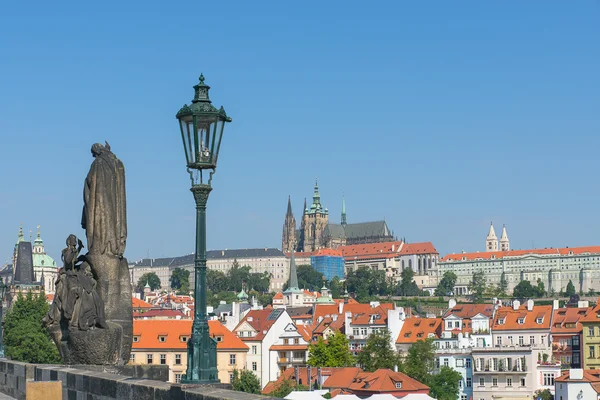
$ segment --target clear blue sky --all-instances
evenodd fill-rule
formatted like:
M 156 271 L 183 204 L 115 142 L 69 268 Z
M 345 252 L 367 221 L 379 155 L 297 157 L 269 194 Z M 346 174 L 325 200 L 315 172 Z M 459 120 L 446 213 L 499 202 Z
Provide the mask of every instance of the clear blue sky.
M 600 182 L 598 149 L 600 142 L 600 4 L 596 1 L 544 1 L 429 1 L 409 2 L 391 1 L 87 2 L 7 2 L 0 7 L 0 263 L 10 258 L 20 221 L 27 232 L 40 224 L 48 252 L 57 259 L 69 232 L 81 236 L 82 184 L 91 162 L 90 144 L 107 140 L 126 165 L 129 227 L 127 257 L 132 260 L 193 252 L 194 207 L 174 113 L 189 100 L 200 72 L 205 74 L 215 105 L 223 104 L 233 120 L 226 131 L 208 210 L 208 248 L 279 247 L 288 194 L 292 196 L 294 213 L 299 220 L 304 197 L 311 197 L 315 177 L 319 177 L 322 199 L 334 221 L 339 221 L 342 193 L 346 196 L 349 223 L 385 218 L 397 235 L 411 241 L 432 241 L 441 253 L 482 250 L 490 220 L 499 232 L 505 222 L 514 248 L 598 244 Z

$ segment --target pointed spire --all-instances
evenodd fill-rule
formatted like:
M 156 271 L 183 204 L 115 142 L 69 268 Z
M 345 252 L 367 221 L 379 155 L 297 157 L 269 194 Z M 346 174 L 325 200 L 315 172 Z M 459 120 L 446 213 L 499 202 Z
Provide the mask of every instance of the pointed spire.
M 505 225 L 503 225 L 503 228 L 500 241 L 500 245 L 501 251 L 509 251 L 510 249 L 510 241 L 507 234 Z
M 286 216 L 293 216 L 292 212 L 291 201 L 291 196 L 288 196 L 288 204 L 287 209 Z
M 343 225 L 343 226 L 347 225 L 346 209 L 345 198 L 343 194 L 342 201 L 342 208 L 341 221 L 341 225 Z
M 503 225 L 503 227 L 501 237 L 501 241 L 506 240 L 508 240 L 508 238 L 505 225 Z
M 21 222 L 20 224 L 20 227 L 18 233 L 18 238 L 17 243 L 24 241 L 23 227 Z
M 303 213 L 305 216 L 308 212 L 306 197 L 304 199 L 304 209 Z
M 490 229 L 487 238 L 488 240 L 493 239 L 497 239 L 493 225 L 492 221 L 490 224 Z
M 298 289 L 298 280 L 295 261 L 294 251 L 293 249 L 291 253 L 290 268 L 290 276 L 289 281 L 288 290 L 293 289 L 299 290 Z
M 318 180 L 316 179 L 314 188 L 313 201 L 310 212 L 311 211 L 312 212 L 320 211 L 322 208 L 320 201 L 320 197 L 318 185 Z

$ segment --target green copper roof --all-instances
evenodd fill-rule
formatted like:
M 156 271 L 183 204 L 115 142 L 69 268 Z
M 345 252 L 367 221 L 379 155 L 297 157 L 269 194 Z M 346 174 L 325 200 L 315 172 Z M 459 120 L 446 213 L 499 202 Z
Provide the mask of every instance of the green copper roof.
M 34 253 L 32 254 L 33 264 L 34 268 L 45 267 L 56 267 L 56 263 L 54 259 L 46 254 Z
M 246 293 L 243 288 L 242 288 L 241 292 L 237 295 L 237 298 L 241 300 L 246 300 L 248 299 L 248 295 Z
M 288 288 L 284 291 L 284 295 L 286 293 L 294 293 L 303 292 L 299 289 L 298 284 L 298 280 L 295 262 L 295 254 L 294 256 L 295 251 L 293 250 L 292 250 L 290 262 L 290 275 Z
M 316 299 L 316 303 L 325 304 L 333 304 L 335 303 L 331 297 L 329 296 L 322 296 Z

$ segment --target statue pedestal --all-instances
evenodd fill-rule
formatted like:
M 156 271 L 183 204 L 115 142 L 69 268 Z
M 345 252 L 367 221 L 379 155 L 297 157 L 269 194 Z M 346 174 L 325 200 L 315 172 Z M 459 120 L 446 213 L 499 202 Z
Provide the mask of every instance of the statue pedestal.
M 56 343 L 64 363 L 68 365 L 73 364 L 112 365 L 119 363 L 119 360 L 122 346 L 123 330 L 121 325 L 111 322 L 107 322 L 108 328 L 103 329 L 96 328 L 85 331 L 79 330 L 70 330 L 64 336 L 58 327 L 50 332 Z M 55 340 L 60 335 L 60 340 Z

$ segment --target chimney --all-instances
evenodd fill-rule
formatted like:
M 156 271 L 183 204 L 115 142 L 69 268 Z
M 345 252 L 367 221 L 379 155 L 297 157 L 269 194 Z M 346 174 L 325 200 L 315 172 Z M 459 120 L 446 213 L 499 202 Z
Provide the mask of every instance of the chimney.
M 527 309 L 528 311 L 532 311 L 534 306 L 534 300 L 530 299 L 527 302 Z
M 559 308 L 560 308 L 559 305 L 559 300 L 553 300 L 553 309 L 555 310 Z
M 453 309 L 456 305 L 457 304 L 455 299 L 450 299 L 448 305 L 449 309 Z
M 513 308 L 514 310 L 518 310 L 520 306 L 520 302 L 518 300 L 514 300 L 513 303 Z
M 344 303 L 340 302 L 338 304 L 338 314 L 342 314 L 344 305 Z
M 394 252 L 395 250 L 395 244 L 392 244 L 391 251 Z

